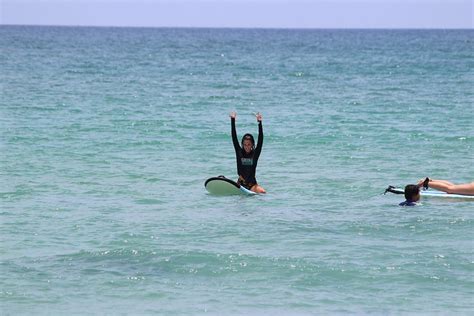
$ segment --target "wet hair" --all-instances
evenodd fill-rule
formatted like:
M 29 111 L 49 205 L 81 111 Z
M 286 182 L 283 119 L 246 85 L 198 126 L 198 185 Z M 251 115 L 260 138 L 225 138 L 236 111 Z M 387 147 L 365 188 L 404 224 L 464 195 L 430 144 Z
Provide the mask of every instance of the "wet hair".
M 255 147 L 255 141 L 253 135 L 249 133 L 245 134 L 242 138 L 241 143 L 243 149 L 243 146 L 244 140 L 250 140 L 252 144 L 252 151 Z
M 416 202 L 415 199 L 418 194 L 419 194 L 420 190 L 418 186 L 413 184 L 410 184 L 405 187 L 404 192 L 405 199 L 408 201 L 411 201 Z

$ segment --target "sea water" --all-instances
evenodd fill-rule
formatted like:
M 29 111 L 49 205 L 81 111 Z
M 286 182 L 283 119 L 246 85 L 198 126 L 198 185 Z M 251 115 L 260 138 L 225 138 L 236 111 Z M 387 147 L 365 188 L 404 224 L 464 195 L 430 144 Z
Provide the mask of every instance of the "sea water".
M 427 176 L 458 182 L 474 181 L 473 30 L 297 30 L 49 27 L 0 26 L 1 93 L 0 108 L 0 306 L 2 315 L 49 314 L 284 315 L 341 314 L 472 314 L 474 310 L 474 205 L 473 201 L 425 198 L 418 207 L 398 207 L 403 197 L 382 194 L 388 185 L 405 186 Z M 228 113 L 236 110 L 238 135 L 258 132 L 254 111 L 263 114 L 264 141 L 256 176 L 268 194 L 254 197 L 217 197 L 206 194 L 203 181 L 212 176 L 222 175 L 237 179 Z

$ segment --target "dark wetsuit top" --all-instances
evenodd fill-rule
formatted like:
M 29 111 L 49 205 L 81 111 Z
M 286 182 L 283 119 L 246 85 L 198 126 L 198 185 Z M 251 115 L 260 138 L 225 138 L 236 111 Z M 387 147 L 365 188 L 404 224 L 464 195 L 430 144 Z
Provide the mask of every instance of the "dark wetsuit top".
M 236 155 L 237 166 L 237 170 L 239 177 L 239 183 L 248 188 L 249 190 L 253 185 L 258 184 L 255 177 L 257 164 L 261 152 L 263 141 L 263 130 L 261 121 L 258 123 L 259 131 L 258 139 L 256 148 L 248 154 L 245 151 L 240 145 L 237 136 L 235 124 L 235 119 L 231 118 L 232 139 Z
M 416 206 L 417 204 L 418 203 L 408 200 L 405 201 L 400 203 L 399 206 Z

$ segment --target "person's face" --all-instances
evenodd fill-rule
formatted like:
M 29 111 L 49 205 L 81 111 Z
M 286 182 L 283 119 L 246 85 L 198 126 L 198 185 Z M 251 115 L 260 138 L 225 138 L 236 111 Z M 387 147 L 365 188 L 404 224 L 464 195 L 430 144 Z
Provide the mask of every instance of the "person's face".
M 251 140 L 245 139 L 243 142 L 243 146 L 244 150 L 246 153 L 250 153 L 252 150 L 252 144 Z

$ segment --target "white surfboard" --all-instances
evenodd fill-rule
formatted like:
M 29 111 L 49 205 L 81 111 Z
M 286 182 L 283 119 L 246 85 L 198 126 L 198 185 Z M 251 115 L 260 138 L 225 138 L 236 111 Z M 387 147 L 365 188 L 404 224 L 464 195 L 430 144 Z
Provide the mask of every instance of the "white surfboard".
M 426 190 L 420 189 L 420 195 L 423 197 L 430 197 L 451 198 L 472 199 L 474 199 L 474 195 L 451 194 L 445 192 L 433 190 Z M 386 192 L 390 192 L 396 194 L 404 194 L 404 189 L 402 188 L 390 187 L 386 190 Z
M 218 195 L 222 196 L 231 195 L 255 195 L 256 193 L 245 188 L 234 181 L 227 178 L 223 176 L 215 177 L 210 178 L 205 181 L 205 187 L 208 192 L 213 195 Z

